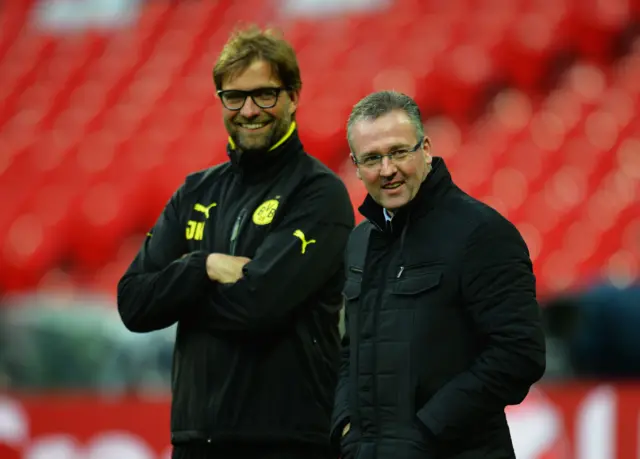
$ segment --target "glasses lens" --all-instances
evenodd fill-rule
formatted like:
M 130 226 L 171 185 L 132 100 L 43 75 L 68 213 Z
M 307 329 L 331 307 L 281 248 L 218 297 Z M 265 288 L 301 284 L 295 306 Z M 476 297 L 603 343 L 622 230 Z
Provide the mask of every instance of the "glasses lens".
M 401 162 L 407 159 L 412 155 L 412 151 L 401 150 L 403 151 L 400 151 L 394 152 L 390 159 L 395 162 Z
M 235 110 L 241 108 L 246 98 L 246 94 L 241 91 L 230 91 L 222 93 L 222 100 L 224 104 L 227 108 L 231 110 Z
M 274 106 L 277 102 L 278 90 L 271 88 L 264 88 L 253 91 L 253 99 L 256 104 L 257 105 L 262 108 L 269 108 Z
M 361 165 L 366 168 L 373 168 L 378 167 L 381 163 L 381 157 L 377 155 L 372 155 L 364 157 L 360 161 L 360 165 Z

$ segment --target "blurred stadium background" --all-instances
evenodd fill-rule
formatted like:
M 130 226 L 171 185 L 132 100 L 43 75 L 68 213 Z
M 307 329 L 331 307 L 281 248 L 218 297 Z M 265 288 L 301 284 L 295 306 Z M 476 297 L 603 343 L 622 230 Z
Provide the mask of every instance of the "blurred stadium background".
M 496 207 L 519 227 L 530 247 L 539 284 L 549 348 L 548 373 L 522 406 L 508 410 L 519 459 L 631 459 L 640 457 L 640 174 L 640 0 L 0 0 L 0 293 L 0 459 L 168 459 L 168 389 L 173 329 L 145 336 L 128 333 L 119 322 L 115 308 L 115 285 L 170 195 L 190 171 L 225 161 L 225 134 L 211 78 L 211 68 L 224 41 L 239 21 L 279 26 L 298 51 L 304 85 L 298 119 L 306 149 L 342 175 L 357 206 L 365 195 L 348 159 L 344 128 L 351 106 L 370 91 L 395 88 L 414 97 L 421 105 L 435 154 L 445 158 L 459 186 Z

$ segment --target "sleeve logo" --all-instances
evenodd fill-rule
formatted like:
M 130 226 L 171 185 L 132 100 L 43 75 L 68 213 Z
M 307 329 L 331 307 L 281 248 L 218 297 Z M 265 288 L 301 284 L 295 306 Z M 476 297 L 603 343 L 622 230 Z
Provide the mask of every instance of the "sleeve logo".
M 194 206 L 194 210 L 196 211 L 204 214 L 206 219 L 210 218 L 209 217 L 209 213 L 210 209 L 211 209 L 217 205 L 216 203 L 213 203 L 208 206 L 198 203 L 197 202 Z
M 293 236 L 301 240 L 302 245 L 301 246 L 301 254 L 305 254 L 307 246 L 311 244 L 317 243 L 315 239 L 306 240 L 306 237 L 304 233 L 299 229 L 298 229 L 294 231 Z
M 204 234 L 205 222 L 203 221 L 188 220 L 187 225 L 185 236 L 187 240 L 194 240 L 199 241 L 203 240 Z M 209 218 L 211 209 L 217 206 L 217 203 L 212 203 L 208 205 L 204 205 L 200 203 L 196 203 L 193 209 L 197 212 L 204 214 L 205 220 Z

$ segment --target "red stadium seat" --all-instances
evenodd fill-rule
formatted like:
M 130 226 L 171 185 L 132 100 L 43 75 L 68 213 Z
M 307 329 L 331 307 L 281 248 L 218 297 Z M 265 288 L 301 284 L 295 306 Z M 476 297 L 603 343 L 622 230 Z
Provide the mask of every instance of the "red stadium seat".
M 579 24 L 579 32 L 577 36 L 578 48 L 582 54 L 597 60 L 606 64 L 613 45 L 613 39 L 618 31 L 622 30 L 631 19 L 631 0 L 610 0 L 606 1 L 590 0 L 585 0 L 578 3 L 576 9 L 578 13 L 577 20 Z
M 640 191 L 640 47 L 632 44 L 630 53 L 613 62 L 612 45 L 640 11 L 635 3 L 624 0 L 574 2 L 567 0 L 398 0 L 381 10 L 315 18 L 264 16 L 263 1 L 143 2 L 139 21 L 114 33 L 98 31 L 60 37 L 23 26 L 29 17 L 29 1 L 4 2 L 0 22 L 0 194 L 6 204 L 0 216 L 0 289 L 50 288 L 74 282 L 112 294 L 116 283 L 135 250 L 118 248 L 131 237 L 139 238 L 153 223 L 169 198 L 189 172 L 226 161 L 226 136 L 210 73 L 221 46 L 237 20 L 280 23 L 297 51 L 304 83 L 297 119 L 306 150 L 342 174 L 356 208 L 367 193 L 349 163 L 344 124 L 354 103 L 372 91 L 394 89 L 411 95 L 421 107 L 435 155 L 445 157 L 457 182 L 467 191 L 496 206 L 517 224 L 529 245 L 542 291 L 564 289 L 602 271 L 637 272 L 640 255 L 637 214 Z M 575 62 L 556 79 L 556 67 L 568 51 L 574 51 Z M 70 273 L 59 265 L 70 260 L 75 266 Z

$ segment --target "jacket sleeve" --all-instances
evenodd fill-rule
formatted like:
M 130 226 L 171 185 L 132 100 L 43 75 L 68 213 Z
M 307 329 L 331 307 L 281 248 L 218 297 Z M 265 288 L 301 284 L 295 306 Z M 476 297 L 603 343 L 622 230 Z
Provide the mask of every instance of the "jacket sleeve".
M 210 303 L 205 314 L 208 327 L 222 331 L 271 331 L 290 320 L 297 307 L 322 287 L 342 266 L 343 254 L 350 232 L 354 225 L 353 209 L 345 185 L 337 177 L 329 181 L 319 180 L 315 183 L 309 183 L 302 189 L 288 206 L 286 213 L 276 227 L 272 228 L 252 259 L 244 268 L 243 277 L 234 284 L 212 283 Z
M 179 225 L 178 208 L 180 204 L 180 190 L 178 190 L 168 203 L 151 231 L 147 235 L 142 247 L 118 284 L 117 295 L 118 311 L 123 322 L 128 329 L 135 332 L 148 332 L 168 327 L 178 321 L 185 306 L 205 295 L 210 281 L 206 272 L 206 252 L 195 252 L 188 254 L 184 232 L 184 228 Z
M 333 412 L 330 436 L 332 447 L 339 453 L 340 443 L 343 427 L 350 421 L 350 417 L 348 403 L 348 386 L 350 354 L 349 319 L 346 308 L 344 317 L 345 323 L 345 332 L 342 339 L 342 345 L 340 359 L 340 365 Z
M 436 438 L 447 439 L 459 438 L 469 426 L 483 422 L 487 416 L 503 411 L 506 406 L 518 404 L 524 400 L 531 386 L 542 377 L 545 369 L 545 343 L 536 295 L 534 274 L 526 245 L 515 227 L 509 222 L 500 217 L 479 225 L 469 238 L 462 266 L 462 291 L 468 311 L 477 331 L 487 344 L 468 370 L 458 375 L 438 391 L 417 413 L 419 419 Z

